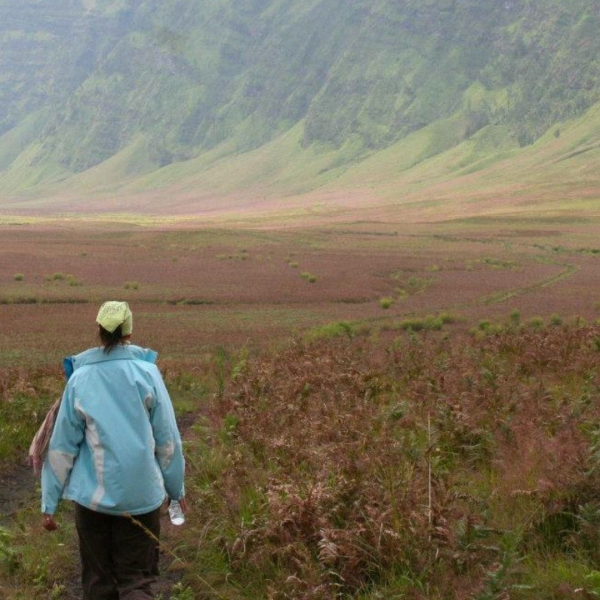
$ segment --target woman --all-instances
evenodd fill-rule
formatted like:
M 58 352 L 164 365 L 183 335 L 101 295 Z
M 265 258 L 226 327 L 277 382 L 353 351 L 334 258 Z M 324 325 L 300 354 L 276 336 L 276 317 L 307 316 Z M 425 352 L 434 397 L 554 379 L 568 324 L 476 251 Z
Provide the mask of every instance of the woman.
M 157 353 L 129 344 L 132 328 L 132 314 L 126 302 L 109 301 L 102 305 L 97 316 L 101 346 L 64 360 L 68 380 L 58 412 L 42 470 L 42 507 L 44 528 L 50 531 L 58 528 L 54 516 L 61 497 L 75 502 L 75 517 L 80 546 L 84 600 L 138 600 L 154 598 L 151 587 L 158 572 L 158 539 L 160 531 L 160 508 L 167 497 L 178 500 L 185 512 L 184 485 L 184 462 L 181 443 L 170 398 L 156 364 Z

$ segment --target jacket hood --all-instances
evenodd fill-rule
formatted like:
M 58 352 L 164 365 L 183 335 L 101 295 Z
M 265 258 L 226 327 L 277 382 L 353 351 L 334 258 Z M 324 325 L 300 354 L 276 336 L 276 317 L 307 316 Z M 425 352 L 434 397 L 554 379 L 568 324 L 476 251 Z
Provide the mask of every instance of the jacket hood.
M 70 378 L 74 371 L 84 366 L 117 358 L 127 358 L 136 359 L 155 364 L 158 357 L 158 353 L 150 349 L 130 344 L 114 348 L 108 355 L 101 347 L 92 348 L 73 356 L 67 357 L 63 359 L 63 364 L 66 380 Z

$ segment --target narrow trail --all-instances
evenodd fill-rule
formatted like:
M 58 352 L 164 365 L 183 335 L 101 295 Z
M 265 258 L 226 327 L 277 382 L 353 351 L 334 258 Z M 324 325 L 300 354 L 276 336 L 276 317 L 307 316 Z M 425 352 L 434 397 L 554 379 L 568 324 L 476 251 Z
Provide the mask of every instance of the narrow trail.
M 580 267 L 572 264 L 562 264 L 563 270 L 556 274 L 529 285 L 516 288 L 502 292 L 498 292 L 482 299 L 480 303 L 485 306 L 495 304 L 502 303 L 512 298 L 535 292 L 537 290 L 551 286 L 571 276 L 580 270 Z
M 37 481 L 39 481 L 39 476 L 34 474 L 32 468 L 24 462 L 2 467 L 0 470 L 0 526 L 10 526 L 17 512 L 21 509 L 31 505 L 35 498 Z

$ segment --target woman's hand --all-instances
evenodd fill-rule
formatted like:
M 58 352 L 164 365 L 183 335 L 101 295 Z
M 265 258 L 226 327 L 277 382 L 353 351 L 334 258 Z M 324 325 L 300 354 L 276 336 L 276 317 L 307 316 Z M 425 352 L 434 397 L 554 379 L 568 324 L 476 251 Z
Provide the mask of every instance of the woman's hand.
M 55 520 L 53 515 L 46 513 L 44 513 L 42 517 L 42 526 L 48 531 L 54 531 L 58 529 L 58 525 Z

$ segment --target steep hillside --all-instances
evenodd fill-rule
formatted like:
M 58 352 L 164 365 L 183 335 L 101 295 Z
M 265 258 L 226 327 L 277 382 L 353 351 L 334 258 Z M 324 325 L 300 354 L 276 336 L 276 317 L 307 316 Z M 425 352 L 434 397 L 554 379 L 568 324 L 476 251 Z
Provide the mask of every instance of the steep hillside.
M 252 188 L 288 195 L 311 191 L 338 178 L 345 170 L 387 148 L 403 148 L 393 172 L 403 172 L 461 145 L 476 146 L 477 160 L 462 158 L 465 167 L 488 156 L 497 161 L 498 150 L 513 152 L 530 146 L 551 128 L 559 138 L 562 123 L 581 116 L 600 99 L 600 6 L 593 0 L 378 0 L 304 0 L 215 0 L 207 4 L 191 0 L 66 0 L 59 5 L 32 0 L 0 0 L 0 190 L 6 198 L 26 192 L 41 195 L 72 190 L 79 193 L 127 187 L 137 190 L 179 184 L 190 191 L 200 173 L 210 195 Z M 226 183 L 214 170 L 227 172 Z

